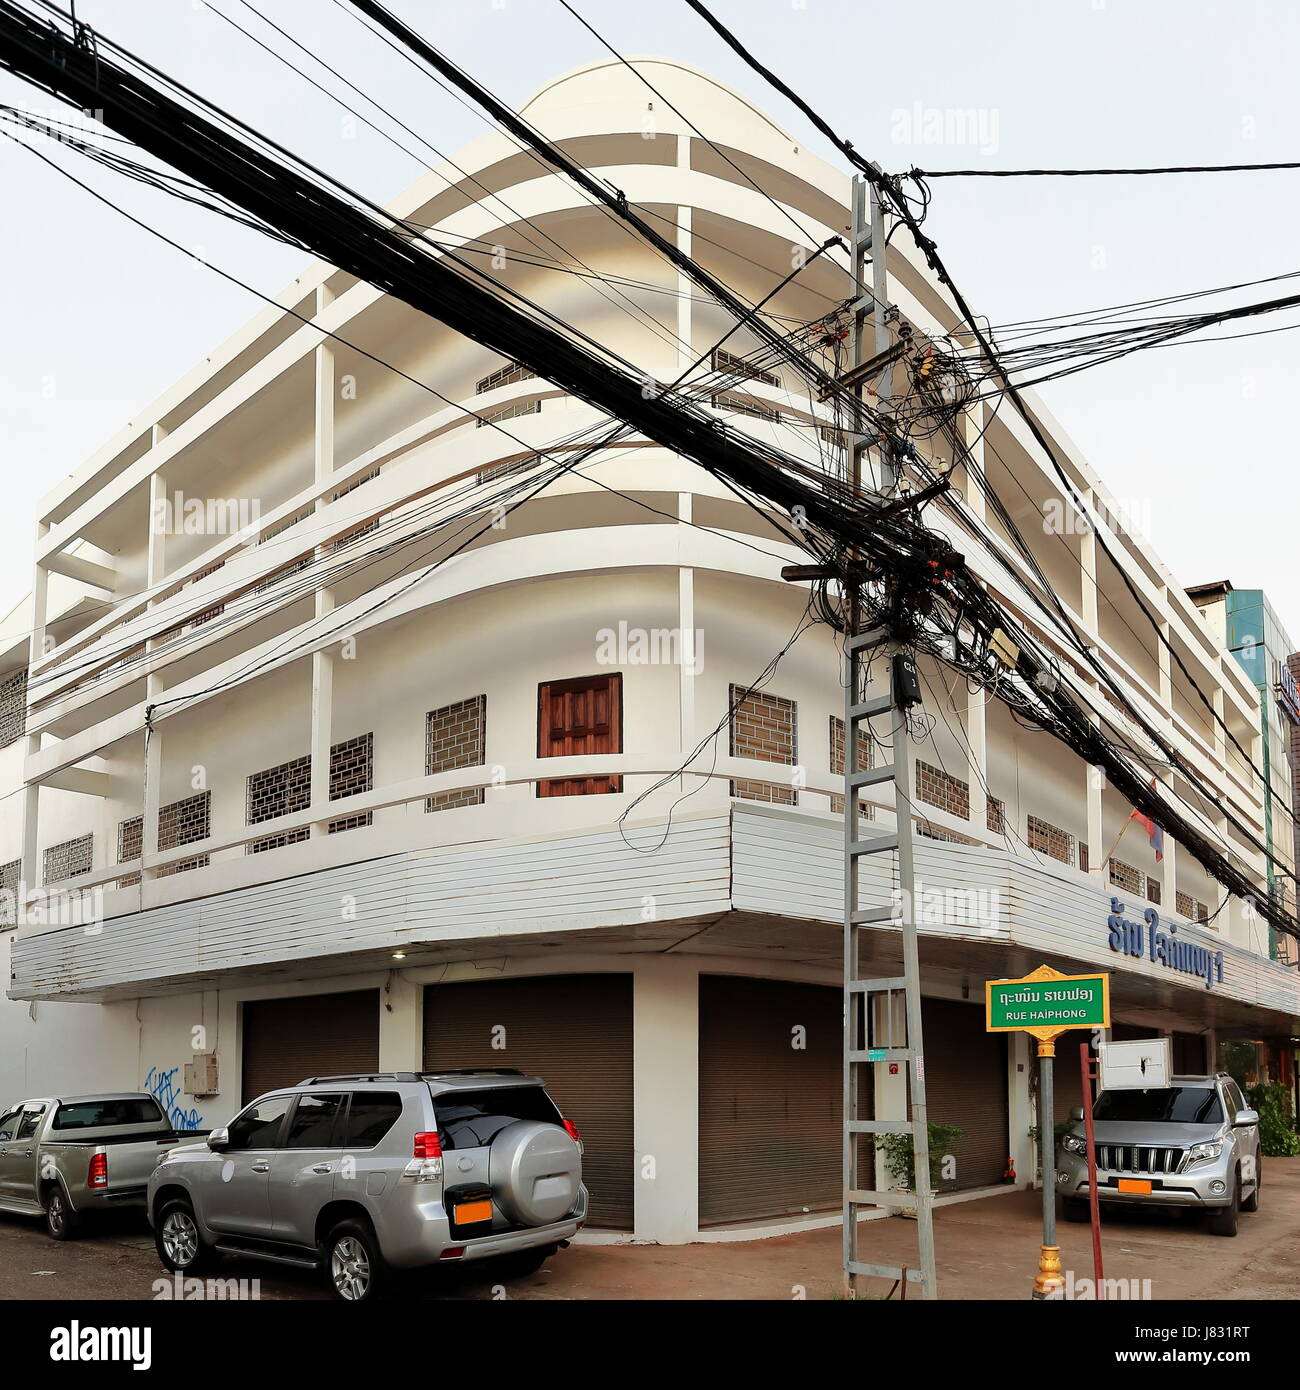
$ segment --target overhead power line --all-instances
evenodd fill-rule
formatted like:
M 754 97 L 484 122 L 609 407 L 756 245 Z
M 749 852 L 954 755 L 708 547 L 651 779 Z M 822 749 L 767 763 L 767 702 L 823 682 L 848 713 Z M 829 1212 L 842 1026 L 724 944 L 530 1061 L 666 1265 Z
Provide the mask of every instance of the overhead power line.
M 820 560 L 830 575 L 817 602 L 831 612 L 830 585 L 867 585 L 873 618 L 912 645 L 980 681 L 1025 720 L 1048 731 L 1104 770 L 1118 792 L 1162 827 L 1228 889 L 1245 898 L 1259 894 L 1255 882 L 1174 806 L 1148 787 L 1149 773 L 1119 755 L 1055 671 L 1055 661 L 973 575 L 945 537 L 919 523 L 919 505 L 946 485 L 882 503 L 751 436 L 734 433 L 723 421 L 676 397 L 645 390 L 643 381 L 544 321 L 534 319 L 391 227 L 389 214 L 372 212 L 323 186 L 324 176 L 312 177 L 211 120 L 115 62 L 97 39 L 94 51 L 73 41 L 56 25 L 37 22 L 14 0 L 0 0 L 0 64 L 78 108 L 102 110 L 106 125 L 140 143 L 164 161 L 306 244 L 324 259 L 514 360 L 696 463 L 767 516 L 772 508 L 800 521 L 788 535 Z M 1271 899 L 1263 899 L 1259 911 L 1283 931 L 1300 933 L 1296 920 Z M 908 442 L 891 438 L 888 445 L 906 452 Z
M 1013 178 L 1020 177 L 1113 177 L 1271 171 L 1300 169 L 1300 161 L 1233 164 L 1127 168 L 1045 168 L 1010 170 L 972 169 L 926 170 L 914 167 L 906 172 L 908 177 L 925 179 L 949 177 Z

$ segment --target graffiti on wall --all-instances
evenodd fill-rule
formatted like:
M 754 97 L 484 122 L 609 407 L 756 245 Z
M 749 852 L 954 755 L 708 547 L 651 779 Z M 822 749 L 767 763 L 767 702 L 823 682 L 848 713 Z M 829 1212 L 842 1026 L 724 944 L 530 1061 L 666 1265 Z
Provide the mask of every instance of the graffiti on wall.
M 202 1124 L 203 1117 L 196 1107 L 185 1108 L 182 1103 L 183 1095 L 178 1078 L 180 1067 L 165 1069 L 157 1066 L 149 1068 L 143 1088 L 159 1102 L 173 1128 L 180 1131 L 197 1130 Z

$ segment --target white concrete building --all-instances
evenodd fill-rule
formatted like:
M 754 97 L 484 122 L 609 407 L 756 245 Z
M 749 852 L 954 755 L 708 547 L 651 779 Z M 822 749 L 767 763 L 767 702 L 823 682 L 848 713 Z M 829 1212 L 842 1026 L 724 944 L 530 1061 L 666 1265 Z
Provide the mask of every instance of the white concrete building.
M 223 1124 L 253 1095 L 315 1072 L 497 1064 L 541 1072 L 587 1139 L 594 1226 L 669 1243 L 838 1219 L 840 1054 L 841 696 L 834 634 L 810 629 L 688 774 L 617 817 L 709 734 L 797 628 L 807 595 L 778 576 L 800 554 L 704 471 L 634 438 L 550 486 L 444 565 L 422 573 L 451 544 L 429 518 L 483 475 L 598 424 L 598 412 L 344 274 L 317 264 L 283 298 L 313 322 L 266 310 L 53 491 L 38 516 L 33 598 L 8 617 L 0 637 L 0 862 L 15 924 L 4 932 L 10 1002 L 0 1006 L 2 1097 L 147 1085 L 192 1126 Z M 1132 810 L 1068 750 L 926 665 L 929 735 L 915 742 L 931 1116 L 960 1126 L 957 1187 L 968 1193 L 1032 1171 L 1029 1049 L 983 1030 L 983 982 L 1034 968 L 1112 969 L 1116 1028 L 1171 1033 L 1181 1069 L 1211 1065 L 1216 1038 L 1296 1030 L 1300 977 L 1268 957 L 1268 931 L 1171 842 L 1159 864 L 1137 824 L 1106 857 Z M 594 64 L 544 86 L 524 113 L 741 293 L 758 300 L 790 269 L 793 246 L 814 247 L 846 227 L 849 181 L 735 93 L 678 63 L 650 59 L 642 69 L 710 138 L 700 139 L 617 62 Z M 398 212 L 505 262 L 500 277 L 664 381 L 727 332 L 726 314 L 573 188 L 493 133 L 409 190 Z M 1130 694 L 1220 793 L 1205 805 L 1177 778 L 1169 790 L 1262 883 L 1263 860 L 1228 824 L 1263 835 L 1263 792 L 1071 511 L 1025 429 L 1009 410 L 968 419 L 969 439 L 1061 598 Z M 1127 533 L 1101 482 L 1046 415 L 1043 422 L 1162 631 L 1233 734 L 1258 755 L 1258 693 L 1144 542 Z M 777 369 L 723 381 L 714 408 L 811 462 L 833 467 L 825 410 Z M 933 507 L 969 562 L 1080 677 L 1102 723 L 1137 736 L 1040 620 L 1033 578 L 993 518 L 981 540 Z M 1223 960 L 1210 982 L 1110 948 L 1113 896 Z M 897 306 L 920 335 L 958 321 L 942 292 L 896 236 L 889 261 Z M 848 296 L 844 257 L 811 264 L 770 307 L 793 322 L 811 322 Z M 69 920 L 59 889 L 103 894 L 89 921 Z M 882 1063 L 874 1083 L 882 1114 L 900 1101 L 900 1080 Z M 865 957 L 896 959 L 896 933 L 872 930 Z M 885 901 L 888 868 L 874 859 L 866 891 Z M 217 1078 L 201 1084 L 185 1066 L 211 1057 Z M 894 815 L 886 797 L 872 811 L 882 831 Z M 1062 1066 L 1061 1109 L 1079 1093 Z

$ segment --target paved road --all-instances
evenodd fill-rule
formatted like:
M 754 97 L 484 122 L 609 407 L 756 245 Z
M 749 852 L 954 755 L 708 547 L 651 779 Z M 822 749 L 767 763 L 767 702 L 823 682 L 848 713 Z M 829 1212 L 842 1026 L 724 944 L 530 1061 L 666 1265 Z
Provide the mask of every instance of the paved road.
M 748 1300 L 834 1297 L 838 1287 L 839 1231 L 831 1229 L 763 1240 L 682 1246 L 582 1245 L 559 1252 L 538 1274 L 497 1284 L 493 1275 L 422 1276 L 405 1282 L 397 1295 L 403 1299 Z M 1266 1160 L 1262 1211 L 1243 1215 L 1238 1238 L 1209 1236 L 1196 1221 L 1176 1212 L 1127 1213 L 1106 1222 L 1102 1231 L 1107 1277 L 1136 1281 L 1134 1294 L 1159 1299 L 1300 1300 L 1300 1159 Z M 163 1274 L 148 1232 L 117 1214 L 113 1226 L 99 1227 L 73 1243 L 52 1243 L 36 1221 L 0 1215 L 0 1300 L 152 1299 Z M 1037 1261 L 1039 1194 L 1023 1191 L 939 1208 L 935 1219 L 941 1295 L 951 1300 L 1027 1299 Z M 247 1261 L 222 1263 L 219 1278 L 260 1281 L 257 1295 L 266 1300 L 315 1300 L 329 1297 L 318 1276 Z M 914 1260 L 915 1225 L 898 1218 L 863 1223 L 863 1257 L 888 1263 Z M 1080 1278 L 1092 1276 L 1088 1226 L 1060 1225 L 1063 1266 Z M 862 1292 L 884 1295 L 883 1285 Z

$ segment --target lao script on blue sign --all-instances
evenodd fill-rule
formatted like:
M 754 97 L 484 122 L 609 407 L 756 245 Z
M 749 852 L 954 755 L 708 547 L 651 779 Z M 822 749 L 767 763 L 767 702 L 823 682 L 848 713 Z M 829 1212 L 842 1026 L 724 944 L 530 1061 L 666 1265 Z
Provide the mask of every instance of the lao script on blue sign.
M 1107 920 L 1110 949 L 1140 958 L 1145 955 L 1151 962 L 1204 979 L 1206 990 L 1224 982 L 1224 953 L 1177 937 L 1177 923 L 1169 922 L 1166 930 L 1160 930 L 1160 915 L 1154 907 L 1144 909 L 1141 922 L 1124 918 L 1125 906 L 1118 898 L 1111 897 L 1111 914 Z

